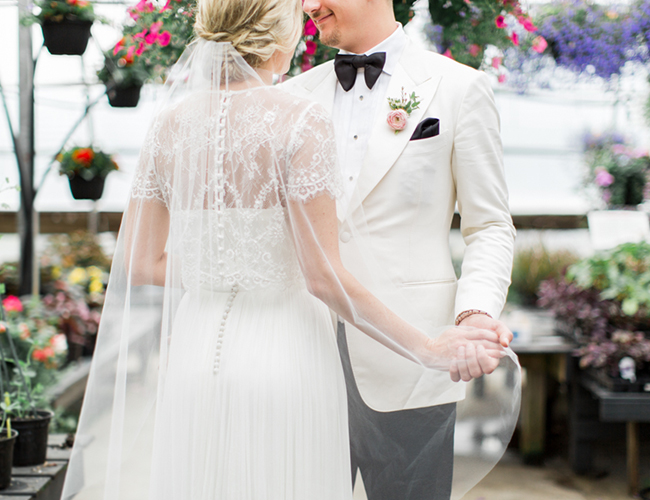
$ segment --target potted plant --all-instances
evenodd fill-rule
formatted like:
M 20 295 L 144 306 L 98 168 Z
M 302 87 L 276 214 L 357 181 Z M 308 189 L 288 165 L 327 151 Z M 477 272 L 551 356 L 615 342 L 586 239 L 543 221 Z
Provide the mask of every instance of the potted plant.
M 111 156 L 99 150 L 94 150 L 92 146 L 83 148 L 76 147 L 70 150 L 61 153 L 57 156 L 57 160 L 60 164 L 60 174 L 68 176 L 73 197 L 77 199 L 98 200 L 101 196 L 103 192 L 105 179 L 108 174 L 113 171 L 118 170 L 118 166 L 113 160 Z
M 45 463 L 49 422 L 53 415 L 44 396 L 45 387 L 54 383 L 57 379 L 56 369 L 64 358 L 67 350 L 65 336 L 59 333 L 53 325 L 52 318 L 48 318 L 39 298 L 35 297 L 24 303 L 18 297 L 9 296 L 3 300 L 0 309 L 0 331 L 2 335 L 0 345 L 0 388 L 5 394 L 4 400 L 0 407 L 3 412 L 3 417 L 10 417 L 12 426 L 19 433 L 15 444 L 13 466 L 25 466 Z
M 558 322 L 559 330 L 570 336 L 578 345 L 575 355 L 580 358 L 580 367 L 587 369 L 591 375 L 612 390 L 650 390 L 650 303 L 650 244 L 643 242 L 622 244 L 614 249 L 598 253 L 571 266 L 562 279 L 545 281 L 541 284 L 539 305 L 552 310 Z
M 141 88 L 145 82 L 149 77 L 149 73 L 142 59 L 135 59 L 132 54 L 120 54 L 120 46 L 118 42 L 113 52 L 105 54 L 105 62 L 103 68 L 97 73 L 99 80 L 105 84 L 109 103 L 113 107 L 136 107 L 139 101 Z
M 24 19 L 27 24 L 34 23 L 40 24 L 43 32 L 44 44 L 52 55 L 81 55 L 85 52 L 90 35 L 91 26 L 96 18 L 91 2 L 84 0 L 41 0 L 35 4 L 36 12 Z
M 0 425 L 0 490 L 3 490 L 10 486 L 12 472 L 15 442 L 18 435 L 17 431 L 11 428 L 11 419 L 7 417 L 6 411 L 2 413 L 2 422 Z M 5 398 L 4 404 L 0 404 L 0 408 L 11 403 L 10 402 L 7 394 Z

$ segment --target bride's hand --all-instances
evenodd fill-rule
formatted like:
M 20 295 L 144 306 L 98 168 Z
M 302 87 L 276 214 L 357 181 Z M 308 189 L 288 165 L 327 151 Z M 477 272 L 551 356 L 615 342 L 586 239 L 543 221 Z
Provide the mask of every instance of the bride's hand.
M 506 355 L 505 348 L 501 345 L 499 335 L 492 330 L 458 326 L 448 328 L 435 338 L 428 339 L 421 360 L 425 366 L 440 370 L 449 371 L 451 379 L 455 382 L 460 380 L 467 381 L 493 372 L 498 366 L 500 361 Z

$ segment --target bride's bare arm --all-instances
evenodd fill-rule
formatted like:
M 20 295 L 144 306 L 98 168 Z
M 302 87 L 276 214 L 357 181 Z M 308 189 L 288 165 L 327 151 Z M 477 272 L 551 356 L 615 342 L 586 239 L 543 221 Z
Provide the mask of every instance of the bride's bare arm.
M 169 213 L 167 209 L 162 203 L 140 199 L 134 199 L 129 203 L 125 224 L 125 265 L 133 286 L 149 285 L 164 286 L 167 262 L 167 256 L 165 248 L 169 231 Z
M 335 203 L 328 195 L 320 195 L 307 202 L 290 201 L 291 220 L 302 269 L 311 293 L 320 299 L 347 321 L 382 344 L 406 358 L 434 368 L 449 370 L 453 380 L 467 380 L 492 372 L 498 365 L 503 353 L 498 334 L 489 330 L 454 327 L 448 329 L 436 339 L 431 338 L 396 315 L 357 281 L 344 267 L 340 258 L 338 243 L 338 226 Z

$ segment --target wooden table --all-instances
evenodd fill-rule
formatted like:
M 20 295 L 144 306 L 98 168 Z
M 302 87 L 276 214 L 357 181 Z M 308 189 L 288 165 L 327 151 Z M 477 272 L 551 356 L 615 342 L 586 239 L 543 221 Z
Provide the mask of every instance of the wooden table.
M 510 309 L 505 311 L 501 318 L 516 335 L 511 347 L 518 356 L 521 366 L 526 372 L 522 392 L 521 410 L 519 424 L 519 449 L 525 464 L 540 465 L 545 451 L 546 423 L 547 383 L 549 375 L 562 382 L 566 380 L 566 356 L 576 347 L 564 337 L 556 335 L 554 328 L 555 322 L 551 312 L 537 309 Z M 531 333 L 527 342 L 517 341 L 517 333 L 522 314 L 526 317 Z M 517 315 L 520 321 L 515 321 Z
M 13 467 L 12 476 L 10 487 L 0 491 L 0 500 L 60 500 L 63 487 L 63 483 L 71 450 L 67 448 L 60 448 L 65 440 L 65 435 L 50 435 L 48 442 L 47 462 L 41 466 L 23 467 Z
M 571 414 L 573 423 L 571 435 L 572 461 L 572 466 L 576 472 L 586 472 L 593 466 L 591 449 L 589 436 L 584 432 L 591 429 L 597 433 L 608 432 L 597 423 L 621 422 L 626 424 L 626 443 L 628 490 L 630 495 L 636 495 L 639 490 L 639 437 L 638 426 L 639 422 L 650 422 L 650 393 L 614 392 L 607 390 L 582 371 L 576 371 L 572 391 L 573 397 Z

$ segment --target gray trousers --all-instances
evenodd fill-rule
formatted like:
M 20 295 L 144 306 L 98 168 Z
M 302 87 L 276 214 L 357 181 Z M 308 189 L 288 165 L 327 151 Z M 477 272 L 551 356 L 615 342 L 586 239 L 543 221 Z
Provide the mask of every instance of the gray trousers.
M 368 407 L 362 399 L 353 376 L 343 324 L 339 322 L 337 337 L 346 382 L 348 398 L 352 476 L 354 482 L 358 470 L 360 470 L 369 500 L 450 500 L 453 466 L 454 427 L 456 416 L 456 403 L 437 406 L 390 412 L 378 412 Z

